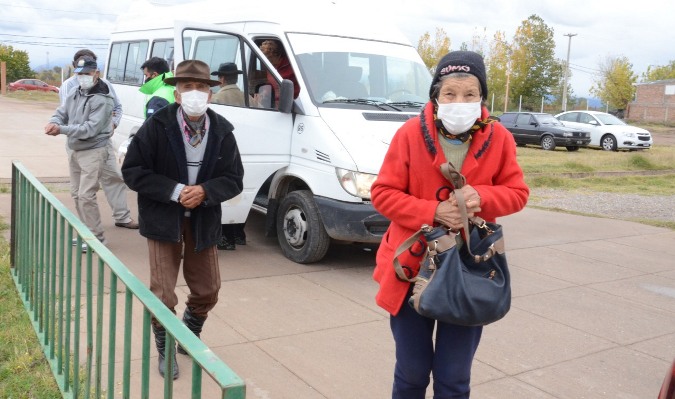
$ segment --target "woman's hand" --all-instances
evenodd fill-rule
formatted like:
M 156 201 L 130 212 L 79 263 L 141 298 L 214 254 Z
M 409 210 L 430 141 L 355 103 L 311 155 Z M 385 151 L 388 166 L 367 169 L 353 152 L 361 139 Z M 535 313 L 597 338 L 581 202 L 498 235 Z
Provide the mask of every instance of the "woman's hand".
M 463 226 L 463 222 L 455 195 L 453 192 L 447 200 L 440 202 L 436 210 L 435 219 L 438 222 L 454 231 L 460 230 Z M 467 210 L 467 215 L 470 219 L 474 214 L 481 211 L 480 204 L 480 197 L 475 189 L 471 185 L 466 185 L 460 189 L 464 197 Z

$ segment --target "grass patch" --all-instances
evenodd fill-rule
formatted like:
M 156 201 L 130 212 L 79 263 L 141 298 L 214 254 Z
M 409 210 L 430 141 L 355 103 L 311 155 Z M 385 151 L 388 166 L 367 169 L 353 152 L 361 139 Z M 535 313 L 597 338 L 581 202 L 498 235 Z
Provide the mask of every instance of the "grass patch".
M 532 173 L 573 173 L 584 172 L 588 173 L 610 171 L 671 170 L 675 169 L 675 146 L 662 146 L 643 151 L 629 152 L 625 151 L 615 152 L 583 148 L 576 152 L 560 151 L 545 151 L 536 148 L 522 147 L 517 147 L 517 159 L 525 174 Z
M 629 176 L 595 177 L 577 178 L 571 178 L 555 176 L 526 176 L 526 181 L 529 186 L 533 188 L 549 188 L 569 190 L 579 190 L 599 192 L 650 195 L 675 195 L 675 174 L 663 174 L 665 175 Z
M 0 323 L 1 327 L 0 332 L 0 390 L 3 398 L 61 398 L 61 393 L 52 374 L 51 370 L 45 358 L 30 320 L 17 291 L 10 273 L 9 246 L 5 239 L 0 236 Z M 2 231 L 8 226 L 2 222 Z
M 7 92 L 6 97 L 15 99 L 20 100 L 29 101 L 50 102 L 59 103 L 60 101 L 58 93 L 50 92 L 26 91 L 15 91 L 11 92 Z

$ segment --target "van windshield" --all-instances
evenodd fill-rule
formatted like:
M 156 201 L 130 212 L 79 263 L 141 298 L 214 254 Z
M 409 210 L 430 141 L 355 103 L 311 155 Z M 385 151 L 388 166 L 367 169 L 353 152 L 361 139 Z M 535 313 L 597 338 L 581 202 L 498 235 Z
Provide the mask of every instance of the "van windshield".
M 312 99 L 319 106 L 342 107 L 380 107 L 384 104 L 393 105 L 386 110 L 418 108 L 428 101 L 431 75 L 412 46 L 368 40 L 308 34 L 288 34 L 290 43 L 300 68 L 300 72 Z

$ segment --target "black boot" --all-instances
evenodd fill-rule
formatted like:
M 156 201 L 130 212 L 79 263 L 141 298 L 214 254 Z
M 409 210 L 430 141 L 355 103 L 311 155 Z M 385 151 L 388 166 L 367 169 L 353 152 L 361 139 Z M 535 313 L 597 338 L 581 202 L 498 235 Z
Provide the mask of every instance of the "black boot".
M 152 324 L 153 334 L 154 332 L 156 346 L 158 351 L 158 369 L 161 376 L 164 377 L 166 369 L 165 354 L 166 331 L 163 326 L 159 325 Z M 179 375 L 178 365 L 175 358 L 175 353 L 173 359 L 173 380 L 177 379 Z
M 190 331 L 192 331 L 199 339 L 206 317 L 202 317 L 195 315 L 190 307 L 187 307 L 184 313 L 183 317 L 183 321 Z M 181 354 L 188 354 L 179 344 L 176 351 Z

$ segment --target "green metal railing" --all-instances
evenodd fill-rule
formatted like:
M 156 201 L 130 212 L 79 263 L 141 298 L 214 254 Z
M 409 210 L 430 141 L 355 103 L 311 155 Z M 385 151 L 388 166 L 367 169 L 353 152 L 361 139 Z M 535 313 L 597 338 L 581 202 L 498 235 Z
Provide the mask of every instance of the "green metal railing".
M 166 359 L 174 357 L 176 341 L 186 350 L 192 360 L 191 399 L 202 398 L 204 372 L 210 379 L 206 378 L 223 399 L 245 399 L 245 383 L 201 341 L 139 280 L 125 266 L 117 257 L 98 241 L 85 225 L 52 194 L 20 162 L 14 162 L 12 168 L 12 196 L 10 258 L 13 279 L 64 398 L 90 398 L 139 397 L 143 398 L 158 397 L 159 384 L 163 384 L 163 398 L 173 398 L 174 382 L 171 378 L 162 379 L 155 369 L 150 374 L 151 352 L 151 320 L 153 316 L 166 328 Z M 134 302 L 142 305 L 142 322 L 139 327 L 132 322 Z M 134 339 L 141 341 L 141 353 L 132 351 Z M 166 375 L 172 376 L 172 362 L 168 361 Z M 121 367 L 121 376 L 116 376 L 116 366 Z M 132 374 L 141 380 L 132 384 Z M 87 244 L 87 252 L 82 251 L 81 243 Z M 117 307 L 121 296 L 123 310 Z M 121 363 L 117 358 L 119 350 L 122 354 Z

